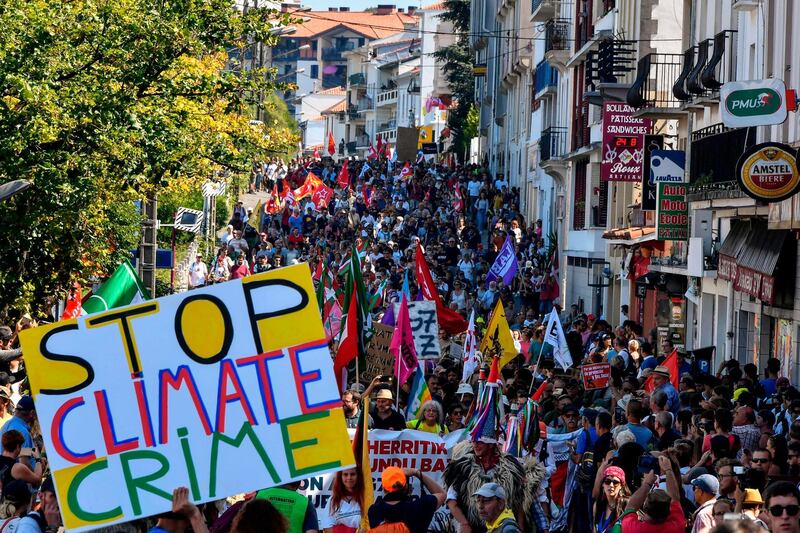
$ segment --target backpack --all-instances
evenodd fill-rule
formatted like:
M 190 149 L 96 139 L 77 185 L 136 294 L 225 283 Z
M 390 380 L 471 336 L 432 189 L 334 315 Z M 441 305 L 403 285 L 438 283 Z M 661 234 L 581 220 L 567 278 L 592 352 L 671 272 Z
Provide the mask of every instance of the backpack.
M 579 486 L 584 492 L 591 491 L 594 485 L 596 473 L 596 468 L 593 450 L 587 450 L 582 453 L 582 455 L 575 474 L 575 479 Z M 588 447 L 591 442 L 588 430 L 584 430 Z
M 386 522 L 373 528 L 368 529 L 366 533 L 410 533 L 410 530 L 407 525 L 403 522 Z

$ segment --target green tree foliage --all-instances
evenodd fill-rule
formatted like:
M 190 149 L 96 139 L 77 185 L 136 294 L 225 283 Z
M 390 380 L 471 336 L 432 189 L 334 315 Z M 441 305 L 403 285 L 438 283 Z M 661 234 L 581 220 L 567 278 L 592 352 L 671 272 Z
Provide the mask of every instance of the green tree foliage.
M 253 9 L 242 15 L 229 0 L 0 0 L 0 183 L 22 178 L 32 181 L 33 186 L 0 205 L 0 246 L 4 251 L 0 260 L 0 317 L 31 311 L 44 312 L 72 283 L 111 271 L 136 243 L 138 218 L 132 202 L 177 181 L 197 187 L 215 168 L 247 173 L 253 158 L 287 150 L 297 142 L 289 123 L 252 127 L 248 122 L 247 109 L 255 103 L 253 95 L 273 92 L 275 71 L 226 72 L 227 50 L 257 41 L 275 45 L 272 26 L 294 22 L 275 11 Z
M 473 107 L 474 97 L 473 56 L 471 51 L 469 34 L 470 26 L 470 0 L 444 0 L 446 11 L 438 17 L 443 20 L 452 22 L 458 37 L 454 44 L 437 50 L 433 55 L 442 62 L 446 80 L 457 105 L 449 114 L 448 125 L 453 135 L 453 148 L 460 160 L 464 160 L 469 146 L 470 138 L 466 127 L 469 111 Z

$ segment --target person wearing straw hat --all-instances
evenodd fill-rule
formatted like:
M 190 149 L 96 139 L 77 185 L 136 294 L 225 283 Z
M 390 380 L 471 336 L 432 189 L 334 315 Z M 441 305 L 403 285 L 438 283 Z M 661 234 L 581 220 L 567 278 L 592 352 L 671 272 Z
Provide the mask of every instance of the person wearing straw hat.
M 394 397 L 391 390 L 387 388 L 383 388 L 377 391 L 376 400 L 376 407 L 371 414 L 373 421 L 374 429 L 380 429 L 400 431 L 406 428 L 406 422 L 403 416 L 393 408 L 394 401 Z
M 665 365 L 657 365 L 652 372 L 653 382 L 655 386 L 654 390 L 660 390 L 665 392 L 667 396 L 667 410 L 676 416 L 680 408 L 680 402 L 679 393 L 672 384 L 670 380 L 671 377 L 669 369 Z
M 743 518 L 754 522 L 764 530 L 769 531 L 769 527 L 764 521 L 759 518 L 764 502 L 758 489 L 754 488 L 747 488 L 742 491 L 737 491 L 737 504 L 739 500 Z

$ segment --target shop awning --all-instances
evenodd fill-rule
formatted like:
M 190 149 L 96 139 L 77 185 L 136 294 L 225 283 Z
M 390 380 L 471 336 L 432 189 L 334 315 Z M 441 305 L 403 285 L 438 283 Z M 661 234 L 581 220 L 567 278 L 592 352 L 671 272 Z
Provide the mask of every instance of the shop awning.
M 614 244 L 631 246 L 656 239 L 656 228 L 649 226 L 632 226 L 634 227 L 617 228 L 609 230 L 603 233 L 603 239 L 610 240 L 609 244 Z
M 748 220 L 734 221 L 728 234 L 719 249 L 717 278 L 725 280 L 733 281 L 736 279 L 737 259 L 740 252 L 752 231 L 754 225 Z

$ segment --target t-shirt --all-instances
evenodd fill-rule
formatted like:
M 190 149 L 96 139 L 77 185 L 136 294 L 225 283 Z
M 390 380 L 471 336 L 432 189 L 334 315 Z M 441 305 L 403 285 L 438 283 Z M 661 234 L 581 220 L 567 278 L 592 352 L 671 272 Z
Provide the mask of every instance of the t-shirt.
M 206 278 L 208 274 L 208 270 L 204 262 L 194 262 L 190 267 L 190 282 L 193 287 L 198 287 L 204 285 L 206 282 Z
M 625 426 L 633 433 L 636 438 L 636 442 L 646 450 L 648 450 L 651 442 L 653 438 L 652 432 L 646 427 L 640 424 L 633 424 L 629 423 Z
M 622 530 L 626 533 L 683 533 L 685 530 L 685 520 L 682 508 L 679 502 L 673 500 L 670 504 L 670 511 L 667 519 L 663 522 L 656 523 L 648 521 L 641 521 L 636 513 L 632 513 L 628 514 L 622 518 Z
M 408 499 L 392 504 L 388 503 L 381 497 L 369 508 L 368 513 L 370 527 L 375 527 L 383 523 L 403 522 L 408 526 L 411 533 L 426 533 L 430 524 L 433 515 L 439 506 L 437 497 L 427 494 L 420 497 L 414 496 Z
M 775 394 L 777 390 L 776 385 L 778 379 L 772 378 L 767 378 L 759 381 L 764 391 L 765 395 L 764 397 L 769 397 Z
M 353 528 L 359 528 L 361 517 L 361 510 L 358 501 L 354 499 L 350 501 L 341 500 L 339 509 L 334 513 L 332 507 L 329 502 L 326 510 L 323 513 L 320 519 L 320 526 L 323 528 L 331 528 L 335 525 L 341 525 Z
M 403 416 L 393 410 L 391 415 L 385 419 L 380 418 L 376 411 L 371 413 L 373 419 L 374 429 L 394 430 L 398 431 L 406 429 L 406 422 Z

